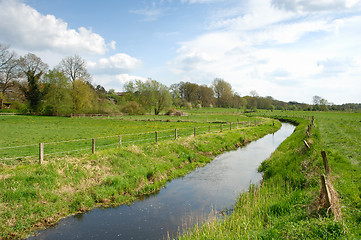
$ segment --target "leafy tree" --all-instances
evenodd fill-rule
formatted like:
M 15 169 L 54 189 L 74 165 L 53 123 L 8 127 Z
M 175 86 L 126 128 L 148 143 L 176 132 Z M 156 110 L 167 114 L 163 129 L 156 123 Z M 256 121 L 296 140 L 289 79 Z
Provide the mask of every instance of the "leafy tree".
M 121 110 L 122 112 L 127 114 L 130 115 L 140 115 L 144 114 L 144 110 L 139 103 L 138 103 L 134 101 L 130 101 L 123 105 L 122 109 Z
M 182 100 L 180 96 L 179 89 L 179 84 L 172 84 L 170 87 L 170 91 L 172 98 L 173 103 L 175 107 L 181 107 L 182 105 Z
M 188 82 L 181 82 L 179 85 L 179 92 L 181 99 L 186 100 L 184 101 L 189 102 L 193 105 L 196 105 L 197 103 L 199 90 L 199 86 L 197 84 Z
M 200 104 L 204 107 L 210 107 L 214 105 L 215 104 L 215 100 L 214 93 L 213 89 L 205 85 L 200 85 L 198 88 L 197 97 Z
M 145 82 L 138 80 L 131 82 L 127 83 L 124 87 L 127 92 L 128 93 L 132 94 L 135 100 L 142 105 L 145 110 L 150 111 L 154 110 L 154 114 L 157 115 L 163 110 L 171 106 L 172 102 L 172 97 L 167 86 L 164 85 L 155 80 L 149 79 Z
M 20 66 L 24 75 L 27 79 L 27 85 L 22 88 L 29 105 L 30 112 L 34 113 L 39 112 L 41 103 L 43 96 L 42 89 L 40 84 L 40 80 L 42 76 L 49 66 L 46 64 L 37 56 L 34 54 L 30 53 L 20 58 Z
M 231 106 L 232 98 L 233 95 L 232 90 L 232 86 L 227 82 L 222 79 L 218 78 L 216 78 L 213 82 L 212 86 L 217 100 L 217 106 L 222 107 L 227 107 Z
M 96 109 L 96 95 L 94 90 L 89 82 L 81 78 L 79 78 L 72 82 L 72 89 L 71 93 L 73 101 L 73 107 L 74 111 L 79 113 L 82 112 L 91 112 L 95 107 Z
M 72 89 L 71 84 L 68 79 L 63 73 L 56 69 L 51 70 L 46 74 L 44 76 L 45 94 L 44 99 L 46 103 L 46 106 L 44 111 L 46 115 L 57 115 L 55 116 L 64 115 L 70 113 L 72 109 L 72 102 L 71 91 Z

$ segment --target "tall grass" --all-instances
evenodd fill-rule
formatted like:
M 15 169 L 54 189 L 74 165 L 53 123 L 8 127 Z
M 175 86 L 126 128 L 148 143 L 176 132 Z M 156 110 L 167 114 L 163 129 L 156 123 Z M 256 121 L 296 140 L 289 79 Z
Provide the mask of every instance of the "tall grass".
M 311 130 L 311 137 L 307 136 L 306 132 L 309 122 L 308 117 L 300 118 L 308 113 L 278 113 L 283 116 L 288 115 L 286 118 L 299 124 L 294 133 L 285 141 L 279 147 L 268 160 L 264 161 L 258 170 L 264 172 L 264 178 L 262 183 L 259 187 L 251 186 L 249 190 L 241 194 L 234 207 L 234 211 L 222 220 L 218 219 L 206 222 L 204 225 L 198 224 L 179 239 L 357 239 L 361 238 L 360 222 L 360 171 L 359 167 L 360 123 L 360 114 L 330 113 L 315 113 L 315 125 Z M 336 219 L 331 210 L 325 209 L 319 204 L 320 188 L 320 175 L 324 173 L 321 154 L 321 150 L 326 150 L 332 171 L 328 178 L 335 186 L 340 198 L 342 213 L 342 218 Z M 310 150 L 305 147 L 303 140 L 307 141 L 311 146 Z

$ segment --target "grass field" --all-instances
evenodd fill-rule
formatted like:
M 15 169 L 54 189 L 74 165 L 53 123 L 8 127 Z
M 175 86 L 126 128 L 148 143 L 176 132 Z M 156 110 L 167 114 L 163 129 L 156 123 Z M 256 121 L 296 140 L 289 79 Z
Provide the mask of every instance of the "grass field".
M 131 202 L 138 197 L 156 191 L 169 180 L 182 175 L 212 160 L 212 156 L 234 148 L 244 140 L 239 136 L 243 136 L 250 141 L 276 129 L 272 126 L 274 121 L 257 117 L 272 117 L 285 118 L 298 123 L 296 130 L 260 168 L 264 174 L 264 181 L 259 187 L 253 186 L 245 193 L 241 194 L 231 214 L 220 220 L 209 220 L 206 224 L 197 226 L 184 235 L 182 239 L 361 239 L 361 137 L 361 113 L 260 111 L 248 114 L 251 118 L 239 115 L 236 109 L 227 109 L 227 114 L 221 114 L 219 109 L 195 109 L 188 112 L 190 117 L 174 117 L 158 116 L 148 121 L 147 116 L 132 117 L 132 119 L 106 118 L 95 119 L 81 118 L 77 119 L 28 116 L 10 116 L 0 117 L 1 131 L 0 147 L 37 142 L 62 141 L 81 138 L 104 137 L 112 135 L 160 131 L 170 128 L 188 128 L 191 136 L 194 126 L 202 126 L 208 121 L 213 123 L 217 132 L 191 137 L 183 136 L 176 141 L 165 139 L 157 144 L 143 143 L 126 145 L 108 150 L 99 151 L 94 155 L 87 154 L 52 158 L 43 165 L 29 164 L 1 165 L 0 170 L 0 239 L 19 238 L 26 236 L 32 230 L 55 223 L 60 218 L 76 212 L 89 210 L 95 206 L 108 206 Z M 320 175 L 325 173 L 321 155 L 322 150 L 326 151 L 332 172 L 326 177 L 337 192 L 337 200 L 331 209 L 325 209 L 319 201 L 320 191 Z M 218 133 L 220 122 L 252 121 L 262 119 L 260 126 Z M 306 133 L 312 115 L 316 120 L 309 137 Z M 310 151 L 304 146 L 304 139 L 311 145 Z M 333 209 L 340 210 L 341 214 Z
M 50 157 L 91 152 L 92 137 L 96 139 L 96 146 L 97 150 L 116 147 L 119 143 L 119 135 L 122 135 L 122 144 L 127 145 L 147 143 L 155 141 L 155 131 L 158 131 L 158 141 L 174 138 L 176 127 L 178 136 L 188 136 L 194 133 L 194 128 L 197 128 L 198 134 L 210 131 L 219 131 L 221 123 L 225 125 L 224 129 L 227 129 L 226 122 L 242 122 L 246 124 L 250 121 L 254 122 L 255 119 L 231 113 L 227 114 L 222 114 L 218 113 L 206 115 L 199 113 L 191 113 L 189 117 L 153 116 L 146 115 L 142 116 L 133 116 L 109 118 L 105 117 L 101 118 L 77 118 L 13 115 L 15 116 L 0 116 L 0 156 L 0 162 L 7 164 L 16 163 L 23 163 L 27 161 L 27 156 L 35 160 L 39 154 L 39 142 L 45 143 L 45 155 Z
M 260 187 L 251 187 L 248 192 L 241 194 L 231 215 L 225 217 L 224 221 L 213 220 L 202 226 L 198 226 L 184 235 L 181 239 L 361 239 L 361 233 L 361 165 L 360 149 L 361 145 L 361 113 L 311 112 L 272 112 L 267 111 L 255 113 L 251 115 L 282 116 L 300 122 L 294 134 L 281 144 L 271 158 L 265 161 L 260 168 L 264 174 L 264 181 Z M 326 177 L 338 194 L 333 196 L 331 209 L 323 209 L 320 195 L 320 175 L 325 173 L 320 152 L 326 150 L 332 173 Z M 311 131 L 311 137 L 307 136 L 306 131 L 310 122 L 309 120 L 303 120 L 300 116 L 307 119 L 311 116 L 315 116 L 315 124 Z M 307 141 L 311 146 L 310 150 L 306 150 L 303 140 Z
M 56 223 L 60 218 L 79 212 L 86 211 L 97 206 L 112 206 L 131 202 L 144 195 L 158 191 L 168 181 L 179 176 L 183 176 L 190 171 L 211 161 L 215 155 L 228 150 L 235 149 L 246 141 L 252 141 L 268 133 L 275 131 L 281 126 L 279 122 L 263 118 L 260 125 L 230 130 L 224 129 L 221 134 L 218 128 L 216 132 L 193 136 L 181 136 L 176 140 L 163 140 L 156 144 L 152 143 L 125 145 L 111 149 L 98 151 L 94 155 L 86 154 L 75 156 L 54 157 L 45 161 L 43 165 L 18 163 L 0 166 L 0 239 L 24 238 L 33 230 Z M 16 145 L 20 142 L 29 143 L 33 141 L 54 141 L 53 136 L 48 130 L 53 129 L 61 140 L 77 137 L 87 138 L 96 134 L 99 137 L 117 133 L 120 129 L 126 129 L 130 133 L 137 131 L 151 131 L 177 127 L 191 126 L 192 134 L 194 126 L 204 125 L 204 121 L 194 122 L 178 122 L 178 120 L 169 122 L 127 121 L 116 119 L 95 119 L 81 118 L 77 119 L 63 118 L 53 118 L 30 116 L 11 116 L 13 121 L 2 121 L 2 131 L 17 137 L 15 142 L 9 135 L 5 136 Z M 250 118 L 238 115 L 239 119 L 248 120 Z M 231 117 L 219 114 L 219 118 Z M 204 118 L 201 116 L 195 119 Z

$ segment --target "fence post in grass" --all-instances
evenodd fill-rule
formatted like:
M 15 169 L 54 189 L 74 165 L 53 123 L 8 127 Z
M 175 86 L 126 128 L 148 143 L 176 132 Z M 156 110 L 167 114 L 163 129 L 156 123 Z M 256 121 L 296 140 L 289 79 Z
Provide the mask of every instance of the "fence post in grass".
M 221 123 L 220 128 L 220 132 L 224 131 L 223 130 L 223 125 Z
M 92 154 L 95 154 L 95 138 L 92 138 Z
M 158 133 L 159 132 L 155 131 L 155 143 L 159 142 L 158 141 Z
M 323 157 L 323 162 L 326 174 L 328 174 L 330 172 L 330 168 L 329 167 L 327 158 L 326 153 L 325 151 L 321 151 L 322 159 Z
M 196 135 L 196 128 L 194 128 L 194 138 Z
M 119 136 L 119 147 L 120 147 L 122 143 L 122 138 L 120 134 Z
M 324 195 L 325 200 L 325 204 L 327 208 L 331 206 L 331 201 L 330 201 L 331 199 L 329 191 L 327 185 L 326 178 L 324 174 L 322 174 L 321 177 L 321 193 L 325 194 Z
M 303 141 L 305 145 L 309 150 L 310 148 L 310 147 L 306 140 Z
M 175 141 L 177 138 L 177 128 L 175 128 Z
M 39 164 L 41 165 L 43 161 L 44 157 L 44 143 L 39 143 Z

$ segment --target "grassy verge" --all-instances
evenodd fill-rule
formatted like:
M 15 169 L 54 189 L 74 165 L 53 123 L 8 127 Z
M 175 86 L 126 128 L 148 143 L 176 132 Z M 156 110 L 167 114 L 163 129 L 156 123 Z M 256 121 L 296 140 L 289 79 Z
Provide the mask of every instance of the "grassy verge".
M 245 141 L 251 141 L 277 130 L 280 126 L 279 122 L 273 126 L 273 120 L 264 120 L 260 126 L 201 135 L 194 137 L 183 137 L 173 141 L 164 141 L 157 144 L 149 144 L 126 146 L 120 148 L 99 152 L 94 155 L 80 158 L 66 158 L 52 159 L 42 165 L 33 164 L 29 165 L 5 166 L 0 169 L 0 239 L 22 238 L 37 229 L 54 224 L 60 219 L 75 213 L 89 210 L 95 207 L 103 207 L 130 203 L 134 200 L 144 195 L 156 192 L 169 180 L 183 175 L 196 168 L 204 165 L 212 160 L 214 156 L 224 151 L 234 149 Z
M 360 114 L 330 113 L 313 113 L 316 119 L 309 138 L 306 133 L 310 121 L 299 118 L 293 118 L 289 116 L 286 118 L 299 123 L 294 134 L 284 141 L 269 159 L 262 163 L 260 170 L 264 172 L 264 182 L 258 187 L 252 186 L 248 191 L 240 195 L 232 213 L 223 220 L 216 220 L 210 221 L 201 226 L 197 226 L 179 239 L 357 239 L 361 238 L 361 232 L 360 225 L 361 221 L 360 200 L 361 195 L 360 142 Z M 322 149 L 326 151 L 332 171 L 327 177 L 338 193 L 331 209 L 323 208 L 320 198 L 320 175 L 324 173 L 321 153 Z M 310 145 L 312 149 L 305 148 L 304 139 Z M 339 207 L 338 202 L 341 206 L 341 212 Z

